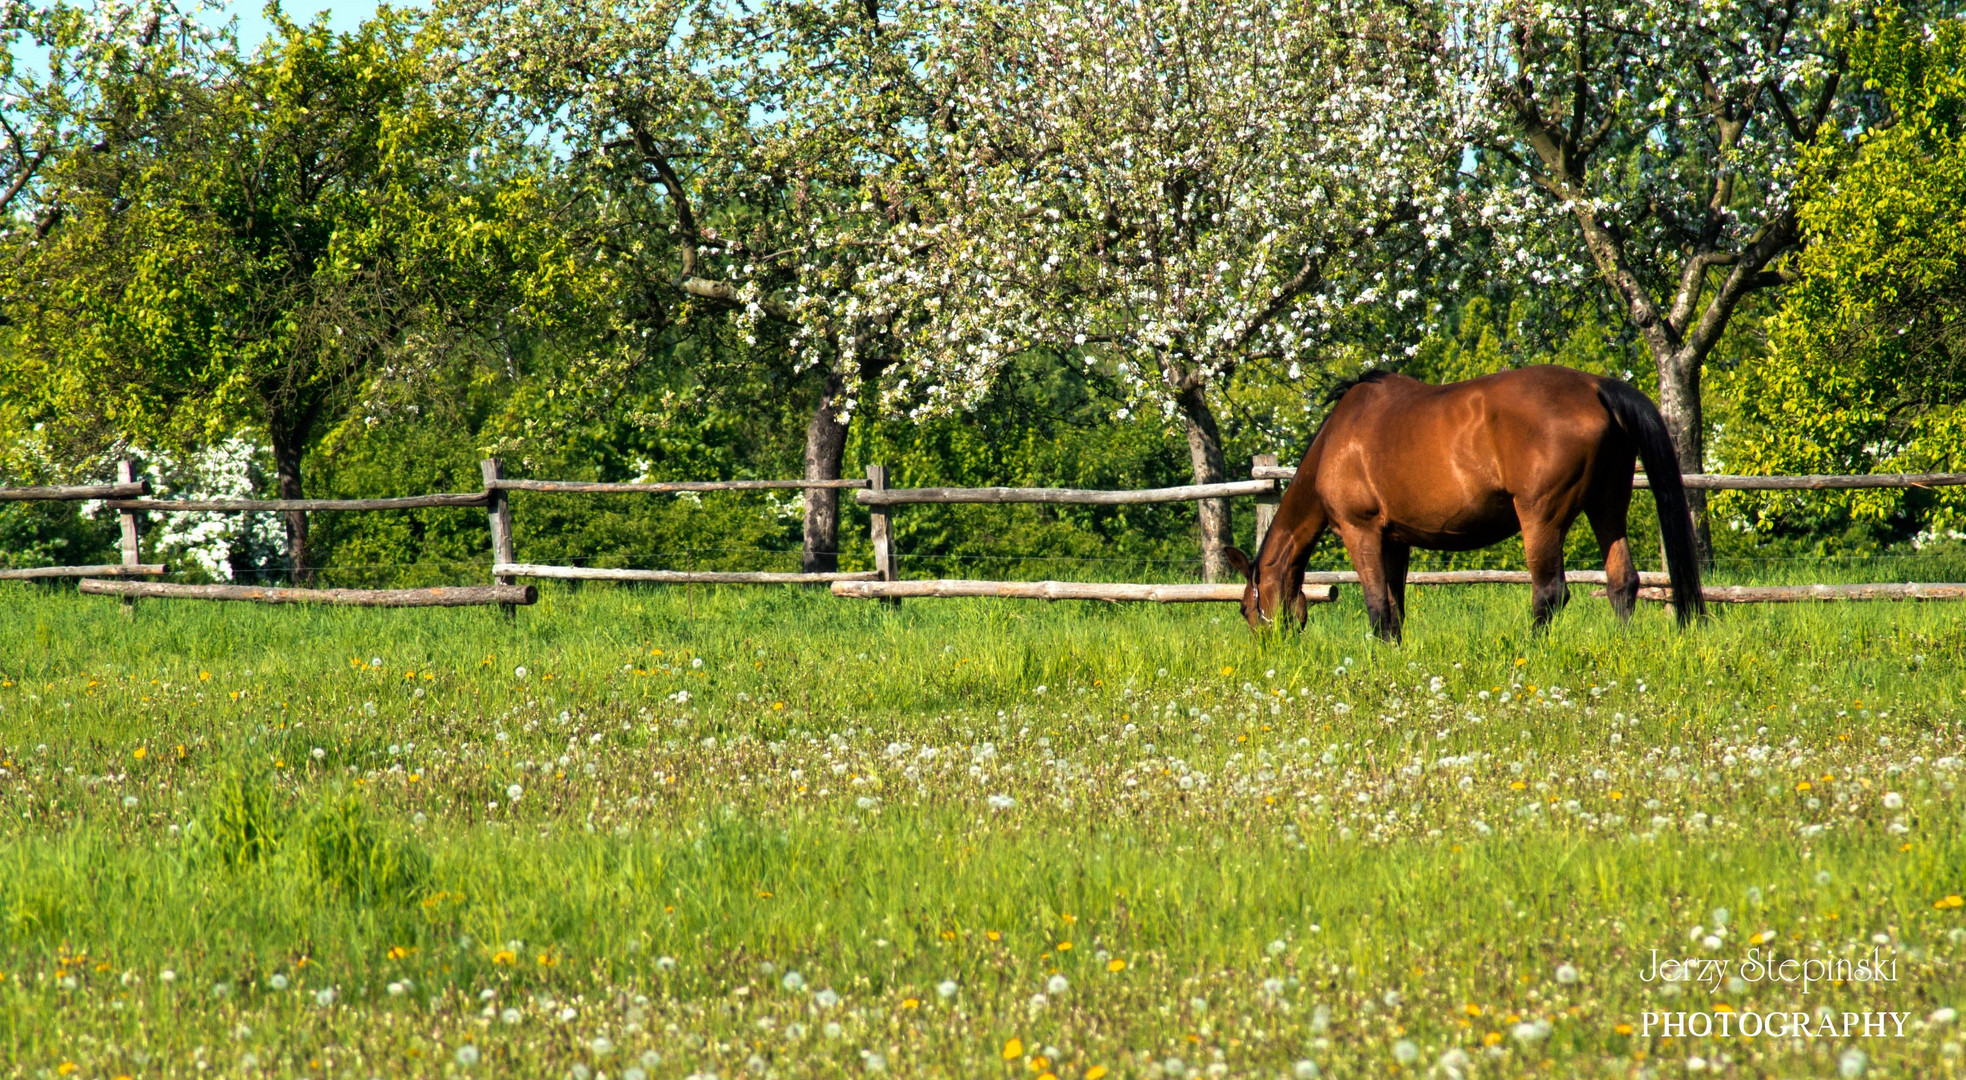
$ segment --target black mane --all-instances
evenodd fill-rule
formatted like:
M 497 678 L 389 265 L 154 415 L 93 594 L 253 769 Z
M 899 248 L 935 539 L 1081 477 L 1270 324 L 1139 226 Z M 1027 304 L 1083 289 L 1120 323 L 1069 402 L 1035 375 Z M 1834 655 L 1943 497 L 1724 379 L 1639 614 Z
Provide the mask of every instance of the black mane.
M 1350 378 L 1339 380 L 1323 397 L 1323 404 L 1334 404 L 1353 388 L 1360 385 L 1375 383 L 1397 373 L 1389 369 L 1374 369 Z

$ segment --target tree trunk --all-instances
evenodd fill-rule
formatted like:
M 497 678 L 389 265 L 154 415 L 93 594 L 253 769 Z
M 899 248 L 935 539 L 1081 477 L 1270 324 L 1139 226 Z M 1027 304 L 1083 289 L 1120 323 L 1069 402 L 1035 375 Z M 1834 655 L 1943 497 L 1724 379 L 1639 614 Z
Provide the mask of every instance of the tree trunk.
M 1700 386 L 1704 359 L 1687 346 L 1658 357 L 1660 411 L 1675 448 L 1682 474 L 1704 472 L 1704 421 Z M 1710 568 L 1712 563 L 1711 535 L 1707 512 L 1707 491 L 1689 489 L 1686 494 L 1689 511 L 1692 516 L 1698 555 L 1702 565 Z
M 1177 392 L 1176 398 L 1190 450 L 1193 482 L 1197 484 L 1221 483 L 1226 477 L 1226 466 L 1219 430 L 1205 396 L 1205 385 L 1197 383 Z M 1198 518 L 1204 577 L 1209 582 L 1219 581 L 1232 572 L 1225 553 L 1234 544 L 1229 506 L 1224 499 L 1207 499 L 1198 501 Z
M 302 458 L 306 441 L 305 432 L 299 432 L 274 424 L 269 432 L 274 456 L 278 499 L 303 499 Z M 313 582 L 313 569 L 308 563 L 307 533 L 308 527 L 306 511 L 290 510 L 282 513 L 286 537 L 290 580 L 298 586 Z
M 806 433 L 804 457 L 804 478 L 808 480 L 840 480 L 848 422 L 836 412 L 845 395 L 845 379 L 836 372 L 829 372 Z M 809 573 L 829 573 L 838 570 L 839 489 L 808 489 L 804 494 L 805 507 L 802 569 Z

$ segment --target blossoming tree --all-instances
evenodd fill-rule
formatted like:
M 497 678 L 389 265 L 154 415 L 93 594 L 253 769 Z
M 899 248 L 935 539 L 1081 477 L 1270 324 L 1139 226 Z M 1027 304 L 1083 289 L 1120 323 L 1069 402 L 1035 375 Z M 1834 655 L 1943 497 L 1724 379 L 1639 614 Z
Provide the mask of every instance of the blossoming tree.
M 1702 471 L 1705 441 L 1700 391 L 1703 365 L 1748 297 L 1791 279 L 1785 260 L 1802 242 L 1795 187 L 1797 158 L 1827 134 L 1864 123 L 1859 89 L 1848 82 L 1845 37 L 1853 9 L 1827 0 L 1687 4 L 1645 0 L 1564 3 L 1475 0 L 1456 6 L 1456 45 L 1493 108 L 1479 146 L 1489 193 L 1482 214 L 1505 242 L 1507 271 L 1531 283 L 1581 279 L 1588 270 L 1611 291 L 1658 368 L 1659 402 L 1686 472 Z M 1690 492 L 1703 550 L 1708 549 L 1703 492 Z
M 467 0 L 447 10 L 467 44 L 457 83 L 480 91 L 495 113 L 563 152 L 569 171 L 607 217 L 594 223 L 594 258 L 629 264 L 674 310 L 656 316 L 686 318 L 696 308 L 724 315 L 754 349 L 752 359 L 815 374 L 818 392 L 805 439 L 805 478 L 839 479 L 849 421 L 867 386 L 894 363 L 898 294 L 875 286 L 889 257 L 913 255 L 894 235 L 919 219 L 918 194 L 927 182 L 923 134 L 947 98 L 930 80 L 927 6 L 850 2 L 741 6 L 673 0 Z M 837 567 L 838 491 L 821 489 L 806 493 L 803 566 L 813 572 Z
M 943 172 L 936 211 L 914 227 L 919 244 L 938 253 L 930 265 L 895 264 L 896 285 L 920 295 L 901 368 L 887 390 L 892 400 L 921 410 L 956 409 L 977 399 L 1010 356 L 1029 348 L 1053 348 L 1113 374 L 1132 398 L 1121 414 L 1179 423 L 1186 435 L 1195 483 L 1220 482 L 1227 474 L 1213 394 L 1253 358 L 1315 361 L 1361 308 L 1416 302 L 1406 283 L 1415 265 L 1448 236 L 1449 175 L 1459 162 L 1457 85 L 1415 48 L 1442 31 L 1370 3 L 1222 3 L 1199 0 L 1063 0 L 1046 5 L 969 5 L 940 29 L 941 58 L 955 91 L 948 122 L 933 131 Z M 1222 575 L 1231 538 L 1226 502 L 1208 499 L 1198 510 L 1206 576 Z

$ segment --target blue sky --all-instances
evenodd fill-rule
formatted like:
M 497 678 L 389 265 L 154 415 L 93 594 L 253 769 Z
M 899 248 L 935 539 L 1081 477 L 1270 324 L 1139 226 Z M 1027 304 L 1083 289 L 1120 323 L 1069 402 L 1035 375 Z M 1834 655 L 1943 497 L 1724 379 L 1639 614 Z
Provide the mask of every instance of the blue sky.
M 308 23 L 319 12 L 328 12 L 331 25 L 338 30 L 347 31 L 355 28 L 378 8 L 375 0 L 286 0 L 283 5 L 289 17 L 297 22 Z M 240 45 L 249 50 L 265 39 L 270 26 L 262 15 L 266 0 L 227 0 L 224 6 L 227 14 L 239 18 Z M 413 8 L 425 6 L 415 0 L 397 0 L 391 5 L 398 8 Z

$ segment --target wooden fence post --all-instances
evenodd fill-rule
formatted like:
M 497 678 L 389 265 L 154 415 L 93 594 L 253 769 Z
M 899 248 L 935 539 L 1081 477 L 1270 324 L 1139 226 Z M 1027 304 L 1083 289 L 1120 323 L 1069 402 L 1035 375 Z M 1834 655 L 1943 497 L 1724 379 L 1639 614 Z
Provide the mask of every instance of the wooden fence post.
M 870 507 L 870 536 L 876 570 L 882 581 L 896 581 L 897 577 L 893 554 L 890 510 L 888 506 L 878 504 Z M 869 464 L 866 469 L 869 491 L 884 491 L 888 489 L 888 469 L 883 464 Z M 891 606 L 899 607 L 899 599 L 889 598 L 884 601 Z
M 141 565 L 140 549 L 141 523 L 138 511 L 126 510 L 119 513 L 121 540 L 121 561 L 125 567 L 136 567 Z M 117 479 L 119 483 L 134 483 L 137 478 L 135 463 L 127 458 L 119 461 L 117 468 Z M 122 602 L 124 617 L 133 617 L 136 601 L 134 597 L 125 597 Z
M 1252 562 L 1261 551 L 1265 538 L 1278 510 L 1281 484 L 1273 480 L 1271 493 L 1257 496 L 1255 511 L 1254 545 L 1248 553 Z M 1276 454 L 1259 454 L 1252 457 L 1252 476 L 1257 468 L 1276 466 L 1278 459 Z
M 493 482 L 502 478 L 502 462 L 497 457 L 481 460 L 481 470 L 486 490 L 492 553 L 494 565 L 509 565 L 516 562 L 512 533 L 512 515 L 509 499 L 506 492 L 493 486 Z M 511 585 L 516 583 L 516 577 L 506 574 L 494 574 L 495 584 Z M 512 604 L 500 604 L 502 612 L 507 620 L 515 618 L 516 606 Z

